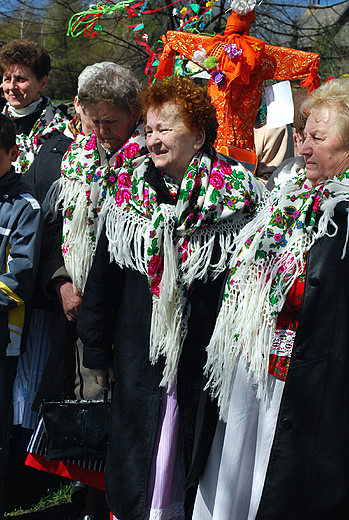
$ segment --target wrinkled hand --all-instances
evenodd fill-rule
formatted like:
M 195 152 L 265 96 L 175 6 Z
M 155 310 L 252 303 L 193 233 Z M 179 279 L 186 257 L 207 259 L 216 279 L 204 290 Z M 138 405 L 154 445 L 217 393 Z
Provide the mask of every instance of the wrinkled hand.
M 109 367 L 109 368 L 105 370 L 99 369 L 90 369 L 90 372 L 96 383 L 104 389 L 106 390 L 110 390 L 110 385 L 109 380 L 113 382 L 115 382 L 114 370 L 113 367 Z
M 82 302 L 82 293 L 78 290 L 74 290 L 72 282 L 67 281 L 62 281 L 55 283 L 55 287 L 60 300 L 65 315 L 68 321 L 75 322 L 78 320 L 80 307 Z

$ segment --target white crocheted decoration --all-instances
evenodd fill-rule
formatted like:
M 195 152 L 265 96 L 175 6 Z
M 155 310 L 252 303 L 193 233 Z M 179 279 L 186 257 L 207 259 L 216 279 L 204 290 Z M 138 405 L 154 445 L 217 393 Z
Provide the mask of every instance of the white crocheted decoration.
M 256 4 L 257 3 L 253 0 L 231 0 L 230 5 L 231 5 L 231 9 L 236 13 L 240 15 L 245 15 L 247 14 L 255 8 Z

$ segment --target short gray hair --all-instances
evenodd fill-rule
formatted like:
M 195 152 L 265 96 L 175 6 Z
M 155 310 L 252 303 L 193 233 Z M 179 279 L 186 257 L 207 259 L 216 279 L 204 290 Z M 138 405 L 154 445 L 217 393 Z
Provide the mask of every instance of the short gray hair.
M 349 148 L 349 79 L 340 78 L 338 79 L 332 79 L 311 93 L 310 97 L 303 102 L 301 109 L 306 110 L 313 116 L 316 112 L 327 111 L 335 117 L 335 121 L 338 128 L 339 133 L 338 137 L 342 142 L 345 147 Z
M 138 96 L 141 90 L 141 87 L 138 81 L 132 73 L 129 68 L 118 65 L 112 62 L 100 62 L 85 68 L 78 78 L 78 99 L 80 104 L 84 111 L 97 105 L 108 102 L 122 110 L 129 111 L 138 111 L 140 114 L 141 106 Z

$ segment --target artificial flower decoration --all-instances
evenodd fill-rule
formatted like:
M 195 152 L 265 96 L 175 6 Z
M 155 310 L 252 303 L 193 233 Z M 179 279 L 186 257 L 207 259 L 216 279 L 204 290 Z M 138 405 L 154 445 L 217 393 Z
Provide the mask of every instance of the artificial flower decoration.
M 195 74 L 193 73 L 197 73 L 201 71 L 203 71 L 202 70 L 200 66 L 195 64 L 196 63 L 188 62 L 186 66 L 186 67 L 190 73 Z
M 142 35 L 142 39 L 146 42 L 148 42 L 148 33 L 147 35 L 146 33 Z
M 216 84 L 219 89 L 221 89 L 225 87 L 226 83 L 226 76 L 223 72 L 218 69 L 217 69 L 210 71 L 210 74 L 214 83 Z
M 210 56 L 202 62 L 203 66 L 210 70 L 216 67 L 218 63 L 219 62 L 217 58 L 213 56 Z
M 312 88 L 317 78 L 316 71 L 320 56 L 312 53 L 280 47 L 269 46 L 264 42 L 249 35 L 250 25 L 255 19 L 254 10 L 242 16 L 232 11 L 223 34 L 208 36 L 193 32 L 169 31 L 163 36 L 164 48 L 156 73 L 157 80 L 173 75 L 174 61 L 176 54 L 193 61 L 193 54 L 200 49 L 200 45 L 204 48 L 208 56 L 202 63 L 202 68 L 211 73 L 208 88 L 208 92 L 217 111 L 218 129 L 215 146 L 238 159 L 255 164 L 256 158 L 254 152 L 245 155 L 254 148 L 253 126 L 256 116 L 263 82 L 267 79 L 281 80 L 308 77 Z M 237 148 L 245 151 L 237 154 Z M 234 56 L 241 49 L 241 55 Z
M 195 51 L 192 56 L 192 61 L 200 65 L 204 64 L 203 63 L 207 58 L 208 57 L 206 52 L 202 45 L 199 45 L 198 50 Z
M 215 0 L 208 0 L 210 1 L 206 2 L 206 7 L 210 8 L 211 7 L 214 5 Z
M 184 7 L 180 10 L 180 13 L 182 16 L 186 14 L 187 13 L 187 9 L 188 8 Z
M 245 15 L 254 10 L 256 3 L 254 0 L 231 0 L 230 5 L 232 10 L 236 13 L 240 15 Z
M 225 45 L 225 51 L 227 55 L 228 53 L 229 58 L 232 60 L 236 57 L 241 55 L 242 53 L 242 49 L 237 49 L 237 44 L 235 43 L 231 43 L 233 44 L 229 44 Z
M 173 13 L 172 11 L 173 16 L 178 16 L 180 14 L 178 9 L 177 8 L 173 8 Z

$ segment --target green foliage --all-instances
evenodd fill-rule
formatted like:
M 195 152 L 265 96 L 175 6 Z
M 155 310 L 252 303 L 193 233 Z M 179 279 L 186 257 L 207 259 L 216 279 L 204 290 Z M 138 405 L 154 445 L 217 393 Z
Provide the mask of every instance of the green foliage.
M 319 72 L 323 80 L 330 76 L 338 77 L 341 75 L 349 72 L 349 55 L 348 50 L 349 26 L 341 27 L 335 24 L 333 26 L 325 28 L 327 29 L 322 31 L 320 26 L 317 28 L 319 33 L 313 40 L 311 47 L 312 52 L 318 53 L 321 57 Z
M 26 513 L 34 513 L 40 511 L 49 507 L 60 505 L 64 503 L 71 503 L 71 494 L 72 482 L 65 485 L 61 484 L 58 491 L 49 493 L 41 498 L 37 504 L 33 504 L 32 508 L 26 511 L 18 509 L 10 513 L 5 513 L 5 517 L 14 517 L 22 515 Z

